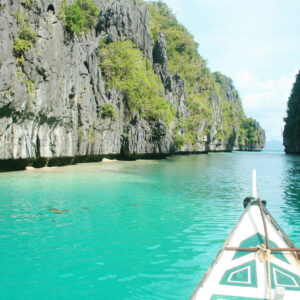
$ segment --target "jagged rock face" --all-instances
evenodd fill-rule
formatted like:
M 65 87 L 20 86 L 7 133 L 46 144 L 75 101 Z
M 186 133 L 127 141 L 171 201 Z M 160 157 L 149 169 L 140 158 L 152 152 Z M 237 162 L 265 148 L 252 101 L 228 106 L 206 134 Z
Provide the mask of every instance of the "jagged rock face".
M 153 63 L 155 63 L 161 65 L 162 69 L 164 69 L 166 72 L 168 69 L 168 62 L 166 46 L 166 42 L 163 34 L 161 32 L 153 48 Z
M 121 113 L 123 106 L 118 104 L 119 98 L 117 93 L 107 93 L 104 88 L 104 84 L 98 64 L 97 52 L 99 39 L 95 37 L 95 31 L 80 40 L 66 42 L 62 23 L 54 13 L 47 13 L 47 1 L 37 2 L 37 7 L 41 14 L 36 14 L 34 10 L 27 10 L 16 4 L 12 6 L 7 2 L 1 14 L 1 31 L 16 38 L 17 34 L 16 22 L 11 14 L 15 11 L 21 11 L 25 14 L 38 34 L 37 44 L 33 49 L 25 53 L 25 59 L 22 67 L 18 66 L 17 61 L 12 52 L 12 39 L 8 40 L 7 48 L 9 52 L 1 54 L 1 61 L 6 62 L 6 67 L 1 74 L 10 74 L 1 78 L 5 83 L 6 90 L 2 90 L 0 103 L 2 112 L 6 112 L 6 116 L 1 119 L 2 127 L 0 155 L 1 159 L 33 158 L 38 157 L 57 157 L 109 153 L 119 153 L 121 124 L 99 118 L 99 109 L 104 102 L 112 102 Z M 30 82 L 34 83 L 31 91 L 27 91 Z M 110 142 L 104 143 L 103 139 Z
M 240 146 L 238 142 L 240 138 L 239 131 L 239 124 L 238 115 L 234 121 L 233 134 L 227 137 L 218 138 L 218 130 L 222 130 L 223 123 L 222 118 L 222 112 L 220 100 L 218 93 L 213 89 L 209 100 L 212 104 L 213 112 L 212 121 L 204 118 L 198 128 L 199 137 L 197 139 L 196 143 L 192 145 L 188 143 L 185 144 L 181 147 L 176 149 L 177 152 L 196 152 L 219 151 L 245 150 L 258 151 L 262 150 L 265 144 L 265 133 L 257 121 L 254 126 L 259 136 L 258 142 L 251 144 L 245 142 L 246 146 Z M 153 48 L 153 56 L 154 70 L 160 77 L 165 87 L 166 95 L 165 95 L 176 109 L 177 113 L 177 119 L 182 118 L 187 119 L 190 113 L 186 98 L 186 94 L 185 83 L 178 74 L 171 74 L 168 66 L 167 47 L 164 36 L 161 32 Z M 234 104 L 242 111 L 242 106 L 241 101 L 231 79 L 219 73 L 214 73 L 216 81 L 222 83 L 224 93 L 222 96 L 223 101 Z M 186 132 L 182 130 L 179 135 L 183 136 Z M 208 136 L 203 133 L 207 131 L 209 131 Z
M 96 29 L 83 37 L 67 41 L 62 23 L 56 13 L 46 11 L 50 4 L 59 12 L 59 1 L 37 1 L 37 9 L 40 13 L 36 14 L 31 10 L 27 10 L 20 4 L 11 4 L 7 1 L 1 11 L 0 25 L 2 44 L 2 50 L 0 56 L 1 63 L 0 117 L 1 127 L 0 142 L 0 159 L 19 159 L 84 156 L 91 155 L 120 155 L 124 137 L 123 133 L 128 131 L 130 137 L 126 153 L 131 155 L 149 153 L 170 152 L 170 141 L 166 144 L 152 141 L 152 132 L 148 131 L 149 125 L 144 119 L 134 123 L 125 124 L 126 112 L 123 101 L 123 96 L 120 92 L 113 90 L 105 90 L 105 86 L 98 63 L 98 48 L 100 38 L 108 37 L 114 40 L 126 37 L 131 39 L 144 50 L 145 55 L 152 59 L 152 39 L 147 27 L 148 21 L 146 6 L 139 7 L 131 1 L 105 2 Z M 13 41 L 17 36 L 18 31 L 14 17 L 10 15 L 15 11 L 20 11 L 28 18 L 39 36 L 35 47 L 24 55 L 25 59 L 22 67 L 18 66 L 17 60 L 13 54 Z M 118 119 L 101 117 L 101 108 L 104 103 L 112 103 L 117 112 Z M 32 95 L 28 95 L 27 82 L 34 82 Z
M 288 103 L 287 116 L 285 119 L 285 125 L 283 135 L 283 142 L 285 149 L 286 154 L 300 154 L 300 70 L 296 76 L 296 80 L 293 87 Z
M 188 118 L 189 111 L 185 95 L 185 83 L 178 74 L 170 74 L 164 37 L 162 35 L 153 47 L 148 22 L 147 5 L 139 6 L 131 0 L 105 1 L 96 2 L 101 11 L 96 28 L 79 38 L 67 36 L 59 15 L 61 1 L 37 0 L 30 9 L 25 7 L 25 1 L 11 1 L 5 0 L 1 3 L 0 13 L 0 170 L 12 164 L 15 169 L 22 168 L 27 164 L 33 164 L 37 166 L 70 163 L 78 161 L 100 159 L 105 156 L 116 156 L 121 158 L 160 157 L 178 151 L 199 151 L 232 150 L 233 144 L 228 149 L 228 141 L 214 142 L 214 129 L 210 136 L 200 141 L 193 149 L 188 145 L 176 150 L 172 138 L 175 122 L 169 128 L 162 122 L 147 122 L 137 114 L 131 115 L 121 92 L 114 89 L 107 90 L 98 63 L 99 42 L 102 38 L 111 41 L 130 38 L 153 63 L 154 70 L 160 76 L 165 88 L 165 96 L 176 110 L 177 118 Z M 18 35 L 18 27 L 15 12 L 20 12 L 26 16 L 29 24 L 39 35 L 33 48 L 25 52 L 23 61 L 18 60 L 13 51 L 13 44 Z M 104 117 L 100 112 L 105 103 L 112 104 L 118 117 Z M 219 121 L 219 107 L 216 100 L 214 115 L 214 127 Z M 227 95 L 237 101 L 230 87 Z M 208 126 L 205 120 L 199 130 L 205 130 Z
M 113 42 L 121 39 L 122 38 L 131 40 L 143 51 L 146 57 L 152 60 L 152 39 L 148 25 L 149 20 L 146 4 L 140 6 L 135 2 L 126 0 L 112 1 L 101 1 L 101 9 L 98 24 L 96 29 L 97 33 L 105 37 L 108 42 Z
M 171 74 L 168 65 L 168 60 L 166 48 L 166 42 L 163 34 L 160 34 L 160 36 L 157 40 L 153 48 L 153 65 L 155 73 L 160 76 L 162 82 L 165 88 L 165 96 L 173 106 L 177 113 L 177 117 L 187 117 L 189 112 L 188 106 L 186 100 L 185 94 L 186 92 L 186 88 L 184 80 L 177 74 Z
M 233 130 L 231 135 L 222 139 L 216 139 L 217 131 L 218 126 L 222 128 L 222 116 L 219 101 L 219 97 L 214 93 L 212 99 L 214 107 L 213 114 L 214 115 L 212 128 L 209 139 L 210 141 L 208 147 L 209 151 L 219 151 L 223 150 L 230 151 L 234 150 L 237 151 L 261 151 L 265 145 L 266 139 L 265 132 L 257 121 L 254 121 L 253 129 L 257 135 L 257 141 L 250 142 L 246 142 L 244 137 L 240 133 L 240 127 L 238 114 L 243 111 L 241 101 L 238 93 L 233 84 L 231 79 L 217 72 L 214 74 L 217 82 L 222 82 L 222 85 L 224 94 L 222 98 L 226 103 L 230 104 L 234 104 L 233 113 L 235 116 L 233 120 Z
M 245 150 L 249 151 L 247 150 L 261 151 L 264 146 L 265 146 L 266 142 L 266 137 L 264 129 L 263 130 L 258 122 L 255 122 L 255 128 L 257 131 L 259 136 L 259 140 L 260 142 Z

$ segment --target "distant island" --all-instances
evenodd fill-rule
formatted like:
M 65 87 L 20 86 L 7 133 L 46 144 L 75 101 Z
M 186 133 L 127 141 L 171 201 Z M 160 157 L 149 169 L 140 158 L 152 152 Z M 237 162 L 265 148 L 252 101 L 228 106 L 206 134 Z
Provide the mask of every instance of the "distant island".
M 285 119 L 285 125 L 283 135 L 283 141 L 286 153 L 291 154 L 300 154 L 300 70 L 296 76 L 296 80 L 293 87 L 290 97 L 288 101 L 287 116 Z
M 261 151 L 265 143 L 265 133 L 257 121 L 245 115 L 240 98 L 231 79 L 220 73 L 210 71 L 205 60 L 198 53 L 198 45 L 184 26 L 180 24 L 168 6 L 162 2 L 149 2 L 125 0 L 106 1 L 76 0 L 72 3 L 55 0 L 46 5 L 43 0 L 27 1 L 12 1 L 4 0 L 1 4 L 0 22 L 2 47 L 0 57 L 0 170 L 18 170 L 29 166 L 38 167 L 70 164 L 87 161 L 99 161 L 106 157 L 120 159 L 161 158 L 174 154 L 240 150 Z

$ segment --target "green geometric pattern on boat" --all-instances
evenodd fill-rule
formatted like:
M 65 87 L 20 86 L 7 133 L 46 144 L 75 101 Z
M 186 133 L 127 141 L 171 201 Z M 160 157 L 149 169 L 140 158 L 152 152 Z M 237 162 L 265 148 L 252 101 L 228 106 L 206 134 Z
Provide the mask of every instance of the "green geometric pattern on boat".
M 265 240 L 264 236 L 259 233 L 257 233 L 252 236 L 242 241 L 239 246 L 241 248 L 246 248 L 255 247 L 262 244 L 263 242 L 265 245 Z M 288 263 L 288 261 L 284 255 L 282 253 L 278 252 L 272 252 L 273 255 L 277 258 L 287 263 Z M 234 256 L 233 259 L 235 259 L 249 254 L 251 252 L 241 251 L 236 251 Z M 270 240 L 269 241 L 270 247 L 273 248 L 279 248 L 277 244 L 274 242 Z
M 212 300 L 268 300 L 264 298 L 257 298 L 241 297 L 233 296 L 217 295 L 211 295 L 213 296 L 209 299 Z
M 225 272 L 220 282 L 220 284 L 225 285 L 235 286 L 252 287 L 257 287 L 256 265 L 256 264 L 255 260 L 246 263 L 238 266 L 228 270 Z
M 297 275 L 289 271 L 274 264 L 271 264 L 272 287 L 273 289 L 277 286 L 281 286 L 285 288 L 287 290 L 291 290 L 300 291 L 300 277 Z

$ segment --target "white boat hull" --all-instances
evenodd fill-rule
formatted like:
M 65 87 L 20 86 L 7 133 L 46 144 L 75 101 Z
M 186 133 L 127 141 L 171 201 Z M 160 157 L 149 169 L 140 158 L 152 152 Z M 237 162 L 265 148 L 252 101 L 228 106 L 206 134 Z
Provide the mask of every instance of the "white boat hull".
M 248 205 L 236 226 L 208 271 L 198 286 L 191 298 L 194 300 L 248 300 L 276 299 L 300 300 L 300 264 L 295 252 L 272 252 L 268 260 L 265 252 L 235 251 L 225 250 L 226 247 L 241 247 L 246 248 L 259 246 L 265 242 L 265 232 L 260 210 L 257 204 Z M 266 209 L 263 207 L 270 244 L 270 248 L 293 248 L 295 247 L 286 235 L 280 228 Z

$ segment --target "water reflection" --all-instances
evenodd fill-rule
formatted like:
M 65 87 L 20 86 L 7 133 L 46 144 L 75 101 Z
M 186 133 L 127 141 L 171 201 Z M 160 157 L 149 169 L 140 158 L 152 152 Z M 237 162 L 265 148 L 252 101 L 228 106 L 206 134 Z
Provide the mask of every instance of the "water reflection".
M 295 239 L 299 240 L 300 229 L 299 225 L 300 219 L 300 156 L 290 155 L 286 156 L 286 160 L 283 184 L 284 205 L 283 209 L 284 209 L 286 221 L 289 226 L 288 229 L 290 236 Z
M 268 209 L 297 246 L 300 246 L 300 186 L 300 157 L 273 153 L 248 153 L 244 152 L 174 157 L 161 161 L 116 162 L 112 164 L 89 164 L 58 168 L 50 171 L 20 172 L 0 175 L 0 253 L 2 261 L 0 276 L 6 298 L 17 299 L 27 291 L 25 299 L 42 298 L 46 289 L 50 286 L 58 286 L 57 290 L 49 291 L 49 298 L 55 299 L 57 293 L 66 299 L 73 295 L 86 299 L 98 295 L 111 299 L 187 299 L 207 269 L 243 211 L 242 199 L 251 194 L 251 173 L 253 168 L 257 169 L 260 196 L 268 201 Z M 13 289 L 17 281 L 19 289 Z

